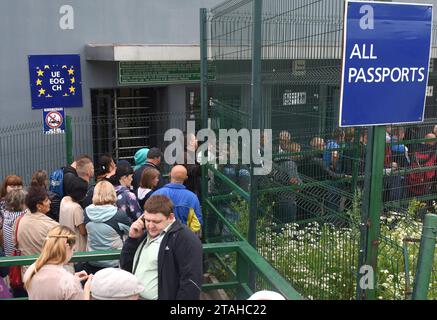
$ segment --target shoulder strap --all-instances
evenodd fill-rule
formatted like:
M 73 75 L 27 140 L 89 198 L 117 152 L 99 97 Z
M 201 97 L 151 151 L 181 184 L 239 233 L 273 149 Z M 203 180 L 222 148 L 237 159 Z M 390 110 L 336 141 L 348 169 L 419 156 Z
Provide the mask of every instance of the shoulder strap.
M 17 219 L 16 221 L 15 236 L 15 242 L 17 248 L 18 246 L 18 229 L 21 218 L 25 215 L 23 214 L 24 215 L 20 215 Z
M 138 253 L 137 262 L 136 260 L 135 264 L 132 269 L 132 274 L 135 274 L 136 270 L 137 269 L 141 254 L 144 247 L 147 241 L 147 235 L 142 242 L 140 246 L 140 249 Z M 135 257 L 135 254 L 134 255 Z

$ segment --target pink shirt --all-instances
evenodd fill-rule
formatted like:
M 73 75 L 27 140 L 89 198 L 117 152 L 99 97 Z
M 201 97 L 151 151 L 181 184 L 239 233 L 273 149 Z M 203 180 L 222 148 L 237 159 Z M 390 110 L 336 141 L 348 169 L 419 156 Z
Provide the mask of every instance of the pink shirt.
M 32 278 L 27 289 L 29 297 L 29 300 L 84 300 L 84 293 L 79 280 L 74 275 L 70 273 L 61 265 L 53 265 L 49 264 L 43 266 Z M 23 280 L 24 283 L 30 277 L 30 273 L 34 270 L 36 264 L 32 264 L 25 273 Z
M 84 224 L 84 212 L 82 208 L 78 203 L 74 202 L 70 196 L 65 196 L 62 200 L 60 204 L 59 219 L 59 224 L 68 227 L 75 232 L 76 236 L 75 252 L 85 252 L 87 245 L 87 236 L 81 235 L 79 229 L 79 225 Z

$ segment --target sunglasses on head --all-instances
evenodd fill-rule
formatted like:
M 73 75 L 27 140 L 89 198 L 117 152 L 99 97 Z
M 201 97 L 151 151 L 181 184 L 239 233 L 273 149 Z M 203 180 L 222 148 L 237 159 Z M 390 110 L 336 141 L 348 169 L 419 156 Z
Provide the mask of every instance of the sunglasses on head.
M 70 236 L 64 235 L 51 235 L 53 236 L 48 236 L 47 239 L 52 238 L 66 238 L 67 245 L 68 243 L 71 248 L 75 243 L 76 241 L 76 236 L 74 235 L 68 235 Z

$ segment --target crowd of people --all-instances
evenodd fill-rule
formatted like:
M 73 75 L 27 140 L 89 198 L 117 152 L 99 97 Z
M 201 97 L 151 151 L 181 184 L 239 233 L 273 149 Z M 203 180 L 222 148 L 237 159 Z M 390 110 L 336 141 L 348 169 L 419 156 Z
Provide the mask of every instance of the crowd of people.
M 33 172 L 29 185 L 24 185 L 23 178 L 14 174 L 6 175 L 0 189 L 0 256 L 39 255 L 38 260 L 29 267 L 22 267 L 22 285 L 17 285 L 8 268 L 0 268 L 0 294 L 33 299 L 62 299 L 137 298 L 150 300 L 161 299 L 199 299 L 202 280 L 202 227 L 204 223 L 200 203 L 200 166 L 196 164 L 173 165 L 168 178 L 161 173 L 162 151 L 158 148 L 142 148 L 135 153 L 135 167 L 125 160 L 114 161 L 111 155 L 103 155 L 95 165 L 89 156 L 80 155 L 69 165 L 50 174 L 43 170 Z M 304 147 L 287 130 L 280 131 L 277 140 L 273 142 L 273 166 L 269 175 L 260 177 L 262 186 L 267 179 L 285 186 L 295 186 L 294 190 L 284 190 L 276 193 L 272 202 L 274 219 L 285 223 L 299 219 L 299 188 L 306 182 L 350 177 L 355 169 L 359 175 L 363 175 L 367 133 L 364 129 L 357 132 L 352 128 L 336 129 L 329 137 L 313 137 L 308 140 L 308 146 Z M 432 193 L 437 185 L 435 166 L 437 162 L 436 137 L 437 129 L 424 127 L 387 127 L 385 156 L 384 201 L 393 201 Z M 248 190 L 251 170 L 245 165 L 225 164 L 218 169 L 241 188 Z M 120 260 L 105 260 L 70 263 L 73 252 L 98 251 L 109 251 L 114 249 L 121 250 Z M 328 198 L 338 211 L 342 201 L 341 196 L 335 198 L 319 185 L 314 185 L 312 192 L 322 199 Z M 232 192 L 230 185 L 210 177 L 208 184 L 223 193 Z M 236 220 L 236 213 L 224 208 L 225 217 Z M 417 172 L 399 170 L 418 168 Z M 113 282 L 114 289 L 102 290 L 107 286 L 111 287 Z M 197 150 L 195 143 L 187 147 Z M 317 208 L 306 209 L 316 212 Z M 44 283 L 54 284 L 47 287 Z
M 185 184 L 198 186 L 199 175 L 189 175 L 185 165 L 174 165 L 170 172 L 168 182 L 159 169 L 163 156 L 159 148 L 141 148 L 135 155 L 135 168 L 126 160 L 115 161 L 110 155 L 102 155 L 95 167 L 91 158 L 85 155 L 78 156 L 73 163 L 50 174 L 43 170 L 35 171 L 29 185 L 25 187 L 22 177 L 13 174 L 7 175 L 2 184 L 0 201 L 1 255 L 38 255 L 36 262 L 21 270 L 22 283 L 16 281 L 16 267 L 0 269 L 0 296 L 21 297 L 58 300 L 83 299 L 200 299 L 203 271 L 201 232 L 203 221 L 197 189 L 189 190 Z M 120 260 L 110 260 L 79 262 L 69 262 L 75 252 L 115 250 L 121 250 Z
M 435 167 L 437 163 L 436 157 L 437 153 L 437 126 L 424 125 L 420 126 L 386 126 L 383 189 L 383 201 L 387 203 L 391 202 L 399 205 L 401 200 L 430 195 L 437 192 L 436 174 Z M 319 137 L 315 137 L 310 140 L 310 151 L 299 158 L 290 158 L 286 161 L 295 161 L 297 165 L 297 178 L 309 177 L 318 180 L 328 180 L 352 176 L 354 164 L 358 175 L 364 177 L 367 140 L 367 131 L 364 127 L 358 132 L 353 128 L 342 129 L 338 127 L 326 141 Z M 288 147 L 283 148 L 290 152 L 300 151 L 300 145 L 293 147 L 293 143 L 290 138 L 284 139 L 279 138 L 280 142 Z M 353 142 L 359 137 L 358 143 Z
M 323 215 L 332 212 L 345 212 L 346 208 L 351 205 L 351 199 L 344 196 L 344 191 L 349 191 L 353 175 L 358 176 L 358 184 L 361 188 L 365 171 L 365 164 L 368 135 L 366 128 L 337 128 L 328 136 L 295 137 L 287 130 L 280 130 L 272 142 L 273 163 L 270 174 L 259 177 L 259 184 L 264 188 L 286 186 L 292 186 L 267 197 L 266 202 L 271 209 L 273 222 L 281 224 Z M 385 155 L 384 160 L 383 201 L 398 206 L 402 200 L 437 193 L 436 173 L 435 168 L 437 164 L 437 147 L 436 143 L 437 127 L 423 125 L 421 126 L 387 126 Z M 248 166 L 237 164 L 225 164 L 218 167 L 220 171 L 244 190 L 249 190 L 250 171 Z M 222 193 L 231 192 L 229 184 L 216 180 L 214 189 Z M 238 217 L 227 207 L 223 209 L 227 218 L 233 221 Z M 306 200 L 305 194 L 317 202 Z M 315 183 L 321 181 L 328 182 L 324 185 Z M 334 185 L 328 181 L 338 181 Z

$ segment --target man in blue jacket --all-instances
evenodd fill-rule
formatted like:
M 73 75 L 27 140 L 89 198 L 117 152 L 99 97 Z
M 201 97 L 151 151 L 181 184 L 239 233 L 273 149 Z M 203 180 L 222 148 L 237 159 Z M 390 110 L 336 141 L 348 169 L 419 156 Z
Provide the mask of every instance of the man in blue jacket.
M 184 185 L 184 182 L 187 178 L 187 169 L 181 165 L 175 165 L 170 172 L 170 182 L 154 192 L 153 195 L 165 195 L 173 202 L 174 208 L 174 212 L 176 219 L 186 225 L 194 232 L 199 234 L 203 223 L 201 209 L 199 200 L 196 194 L 187 189 Z
M 120 262 L 121 268 L 132 273 L 141 281 L 145 288 L 140 294 L 140 299 L 151 300 L 196 300 L 200 298 L 202 278 L 202 245 L 198 237 L 185 226 L 175 219 L 171 200 L 165 196 L 159 195 L 150 197 L 144 205 L 145 213 L 131 225 L 128 238 L 125 242 L 121 253 Z

